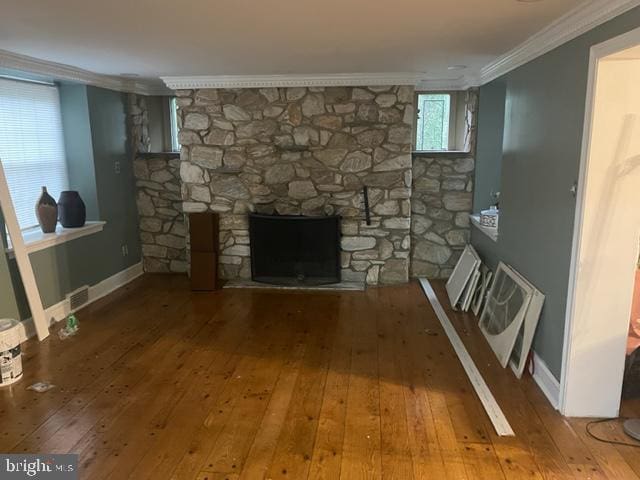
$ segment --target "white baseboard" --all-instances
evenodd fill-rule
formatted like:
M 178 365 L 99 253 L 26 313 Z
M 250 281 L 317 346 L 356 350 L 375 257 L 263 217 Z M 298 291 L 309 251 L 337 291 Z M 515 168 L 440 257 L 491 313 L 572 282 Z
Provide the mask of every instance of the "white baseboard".
M 129 283 L 143 274 L 143 268 L 142 261 L 132 266 L 109 277 L 95 285 L 89 287 L 89 301 L 87 305 L 100 299 Z M 45 314 L 49 321 L 49 326 L 64 319 L 72 312 L 67 298 L 45 309 Z M 21 322 L 22 329 L 21 336 L 21 343 L 36 335 L 34 321 L 30 318 Z
M 89 289 L 89 303 L 93 302 L 100 299 L 134 280 L 139 277 L 144 273 L 142 261 L 100 282 Z
M 559 382 L 551 372 L 542 358 L 538 356 L 534 350 L 533 355 L 533 361 L 534 371 L 532 376 L 534 380 L 550 402 L 554 409 L 558 410 L 559 406 L 560 388 Z

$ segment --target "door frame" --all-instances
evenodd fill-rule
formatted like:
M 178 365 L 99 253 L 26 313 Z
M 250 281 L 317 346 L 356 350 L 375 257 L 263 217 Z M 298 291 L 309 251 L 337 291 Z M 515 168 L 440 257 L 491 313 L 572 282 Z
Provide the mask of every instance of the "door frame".
M 586 182 L 590 158 L 594 119 L 598 72 L 601 60 L 615 53 L 640 45 L 640 27 L 626 33 L 591 47 L 590 54 L 583 134 L 577 186 L 572 248 L 565 321 L 562 368 L 560 382 L 559 411 L 566 416 L 617 416 L 617 412 L 611 412 L 605 415 L 592 406 L 588 405 L 588 399 L 577 400 L 568 398 L 568 391 L 578 389 L 586 391 L 592 388 L 603 388 L 598 385 L 587 385 L 583 376 L 576 375 L 574 370 L 585 369 L 585 361 L 579 366 L 572 362 L 577 344 L 585 341 L 584 331 L 580 338 L 576 333 L 580 330 L 580 319 L 576 314 L 576 293 L 580 271 L 579 258 L 583 235 L 583 220 L 585 212 Z M 598 354 L 593 354 L 588 363 L 601 361 Z M 628 329 L 624 332 L 615 332 L 615 335 L 628 335 Z M 611 392 L 619 397 L 622 391 Z

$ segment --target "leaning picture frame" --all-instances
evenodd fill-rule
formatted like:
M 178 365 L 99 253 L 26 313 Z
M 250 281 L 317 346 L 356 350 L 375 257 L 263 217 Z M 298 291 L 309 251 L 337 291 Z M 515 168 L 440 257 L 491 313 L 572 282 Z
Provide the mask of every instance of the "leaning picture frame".
M 482 265 L 480 269 L 480 274 L 481 274 L 472 302 L 472 310 L 475 315 L 479 316 L 485 301 L 486 297 L 491 285 L 493 277 L 493 273 L 486 265 Z
M 446 284 L 446 290 L 452 307 L 455 309 L 463 294 L 468 283 L 471 279 L 473 274 L 481 263 L 480 258 L 476 251 L 471 245 L 467 245 L 464 250 Z
M 518 272 L 514 270 L 515 273 L 519 275 L 523 282 L 526 282 L 532 290 L 532 296 L 526 314 L 515 343 L 509 362 L 510 367 L 518 379 L 521 378 L 525 369 L 533 341 L 536 330 L 545 300 L 545 296 Z
M 479 322 L 480 328 L 503 368 L 507 366 L 522 326 L 533 295 L 533 290 L 528 282 L 524 281 L 522 277 L 509 266 L 501 262 L 500 261 Z

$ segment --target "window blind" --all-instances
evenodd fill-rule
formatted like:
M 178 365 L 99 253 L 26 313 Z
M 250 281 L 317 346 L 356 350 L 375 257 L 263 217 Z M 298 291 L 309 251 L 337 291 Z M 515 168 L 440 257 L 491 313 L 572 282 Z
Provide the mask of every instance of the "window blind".
M 68 178 L 63 135 L 59 93 L 56 86 L 52 86 L 4 79 L 0 79 L 0 160 L 4 168 L 20 227 L 24 229 L 38 225 L 34 207 L 40 195 L 42 186 L 46 186 L 50 195 L 57 200 L 61 191 L 68 189 Z

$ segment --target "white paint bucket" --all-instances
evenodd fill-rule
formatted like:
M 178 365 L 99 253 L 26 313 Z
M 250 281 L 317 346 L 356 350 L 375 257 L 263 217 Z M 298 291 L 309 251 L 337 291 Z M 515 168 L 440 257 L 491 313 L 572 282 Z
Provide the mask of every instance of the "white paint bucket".
M 0 387 L 9 385 L 16 382 L 21 379 L 23 374 L 22 365 L 20 341 L 20 322 L 10 319 L 0 319 Z

